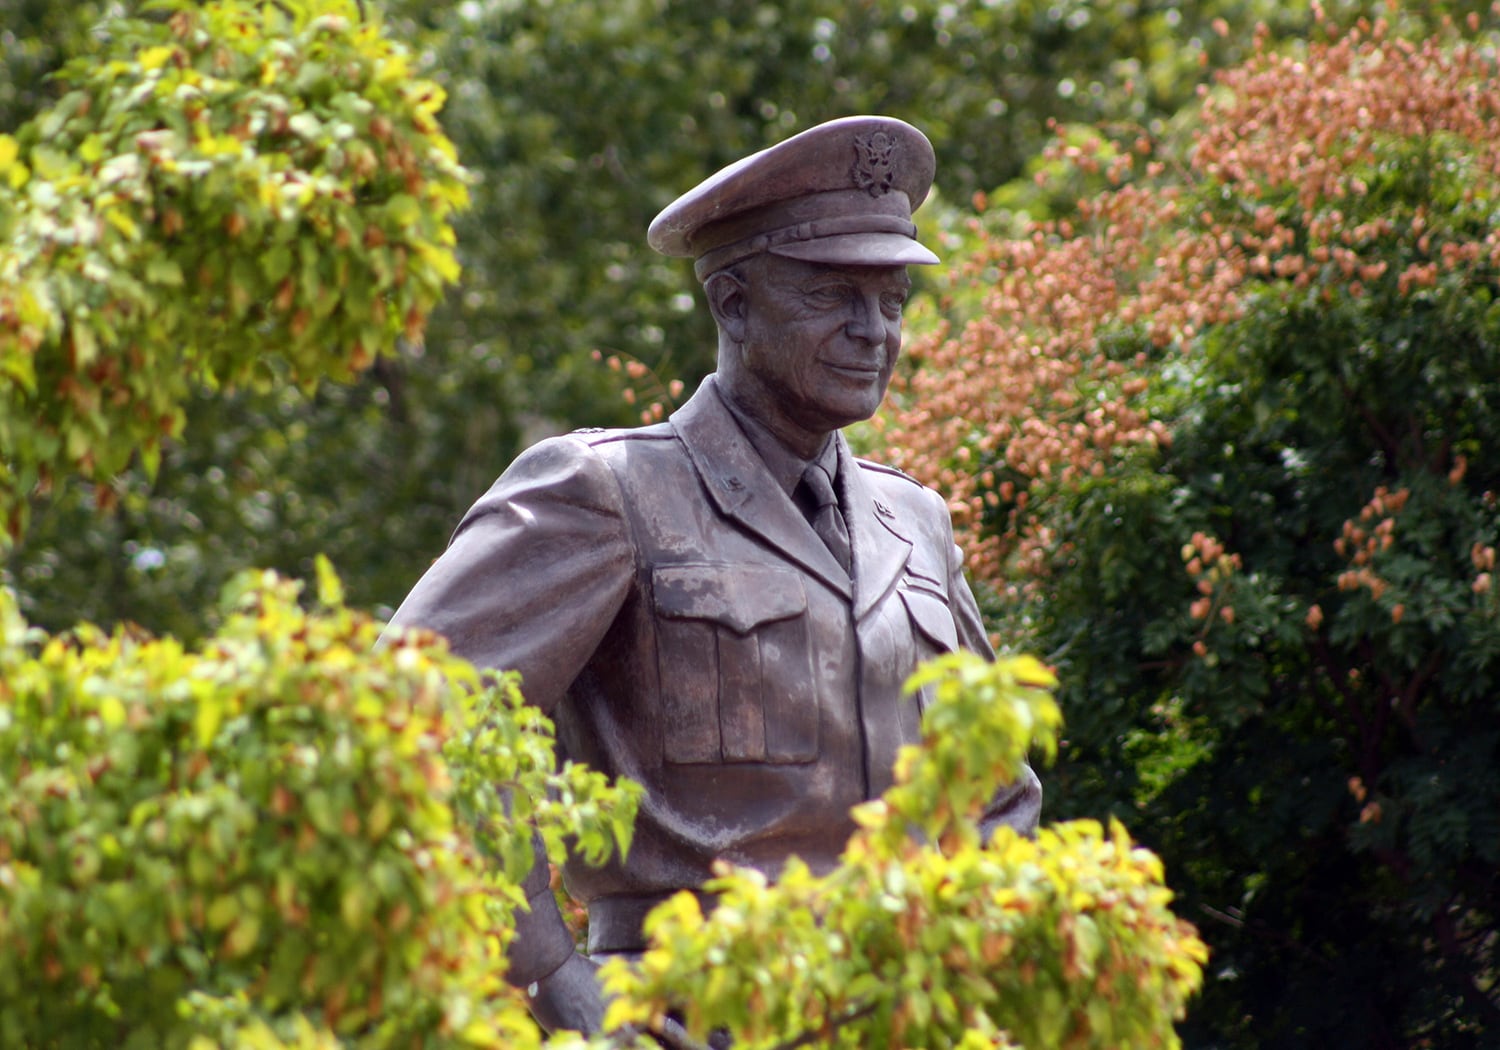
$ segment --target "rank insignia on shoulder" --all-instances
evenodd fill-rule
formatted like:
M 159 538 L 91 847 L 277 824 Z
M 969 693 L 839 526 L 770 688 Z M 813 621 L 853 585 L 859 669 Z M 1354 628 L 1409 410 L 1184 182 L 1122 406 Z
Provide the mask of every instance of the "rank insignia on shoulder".
M 594 426 L 576 428 L 572 433 L 579 434 L 592 434 L 603 433 L 606 428 Z

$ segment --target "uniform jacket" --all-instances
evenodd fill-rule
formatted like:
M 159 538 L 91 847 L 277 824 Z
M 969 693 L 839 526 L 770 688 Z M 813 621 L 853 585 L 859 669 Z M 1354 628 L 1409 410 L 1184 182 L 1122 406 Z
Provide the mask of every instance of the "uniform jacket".
M 628 776 L 646 787 L 630 855 L 598 869 L 573 861 L 564 869 L 571 893 L 590 904 L 593 946 L 624 947 L 608 931 L 611 902 L 653 902 L 671 891 L 702 885 L 717 857 L 774 874 L 788 855 L 798 854 L 817 872 L 833 865 L 853 827 L 848 810 L 889 786 L 898 748 L 919 740 L 919 702 L 902 696 L 902 683 L 920 660 L 961 646 L 988 655 L 990 650 L 941 498 L 899 471 L 855 458 L 838 435 L 840 498 L 851 538 L 852 571 L 847 575 L 756 454 L 710 380 L 666 423 L 638 429 L 574 433 L 542 442 L 521 455 L 462 521 L 449 547 L 400 607 L 392 624 L 426 626 L 446 635 L 455 651 L 480 666 L 518 669 L 525 697 L 555 719 L 561 752 L 612 776 Z M 1041 790 L 1028 769 L 1027 780 L 997 798 L 990 817 L 1028 831 L 1036 826 Z

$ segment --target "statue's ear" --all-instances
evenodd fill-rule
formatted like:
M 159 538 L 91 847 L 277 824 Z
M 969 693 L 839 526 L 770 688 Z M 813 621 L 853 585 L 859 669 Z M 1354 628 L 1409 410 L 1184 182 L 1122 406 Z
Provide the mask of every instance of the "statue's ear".
M 712 316 L 719 328 L 734 342 L 742 342 L 745 328 L 747 304 L 744 282 L 739 276 L 727 270 L 720 270 L 711 275 L 705 283 L 704 288 Z

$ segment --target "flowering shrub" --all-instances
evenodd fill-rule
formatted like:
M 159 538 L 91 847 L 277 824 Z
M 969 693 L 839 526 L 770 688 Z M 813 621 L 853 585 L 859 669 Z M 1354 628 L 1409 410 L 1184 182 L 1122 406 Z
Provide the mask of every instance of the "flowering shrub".
M 947 492 L 973 569 L 1002 619 L 1001 640 L 1054 654 L 1070 728 L 1048 796 L 1064 812 L 1120 811 L 1162 853 L 1206 927 L 1219 969 L 1194 1020 L 1219 1045 L 1476 1045 L 1500 1032 L 1495 890 L 1500 881 L 1499 605 L 1492 584 L 1493 551 L 1500 536 L 1500 388 L 1500 84 L 1495 37 L 1475 18 L 1421 40 L 1398 39 L 1377 21 L 1279 55 L 1264 48 L 1205 92 L 1188 141 L 1063 130 L 1049 158 L 1053 176 L 1096 187 L 1074 212 L 1007 239 L 976 221 L 973 249 L 935 332 L 917 342 L 881 428 L 887 456 Z
M 1390 292 L 1409 299 L 1445 278 L 1462 288 L 1500 265 L 1500 235 L 1487 220 L 1500 161 L 1492 55 L 1483 46 L 1385 40 L 1378 26 L 1369 40 L 1356 31 L 1299 59 L 1266 54 L 1220 77 L 1220 90 L 1206 98 L 1186 164 L 1157 158 L 1145 135 L 1123 142 L 1061 133 L 1049 156 L 1123 186 L 1079 202 L 1076 217 L 1040 225 L 1018 240 L 984 236 L 960 267 L 982 299 L 977 315 L 945 324 L 908 349 L 919 366 L 897 383 L 898 408 L 880 421 L 889 456 L 948 491 L 977 575 L 1030 590 L 1047 571 L 1051 533 L 1031 504 L 1054 482 L 1068 489 L 1138 449 L 1169 441 L 1170 406 L 1151 406 L 1146 394 L 1164 356 L 1197 353 L 1204 330 L 1242 316 L 1247 296 L 1300 291 L 1325 300 Z

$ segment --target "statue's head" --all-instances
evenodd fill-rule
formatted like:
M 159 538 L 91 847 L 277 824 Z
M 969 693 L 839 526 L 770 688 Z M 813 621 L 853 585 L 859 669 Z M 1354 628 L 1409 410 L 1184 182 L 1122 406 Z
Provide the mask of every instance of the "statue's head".
M 830 431 L 874 414 L 885 391 L 901 347 L 901 310 L 909 292 L 908 265 L 937 263 L 937 257 L 917 241 L 911 213 L 926 197 L 936 167 L 932 147 L 920 130 L 894 118 L 861 115 L 825 123 L 720 170 L 666 208 L 651 224 L 647 240 L 667 255 L 692 257 L 719 330 L 719 376 L 722 389 L 794 447 L 812 448 Z

